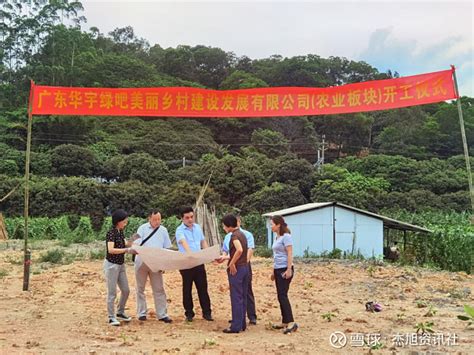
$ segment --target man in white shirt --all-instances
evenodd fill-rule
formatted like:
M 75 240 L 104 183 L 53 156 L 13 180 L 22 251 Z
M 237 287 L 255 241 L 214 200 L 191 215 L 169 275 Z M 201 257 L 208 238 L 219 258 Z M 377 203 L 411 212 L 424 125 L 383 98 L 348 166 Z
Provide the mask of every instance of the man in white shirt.
M 146 280 L 149 276 L 154 299 L 156 314 L 157 318 L 161 321 L 168 323 L 172 322 L 167 313 L 167 300 L 164 288 L 162 271 L 152 272 L 148 266 L 141 260 L 140 255 L 137 255 L 135 261 L 135 270 L 137 294 L 137 311 L 138 319 L 142 321 L 146 321 L 147 309 L 145 291 Z M 147 247 L 160 248 L 171 248 L 171 243 L 167 229 L 161 225 L 161 213 L 157 210 L 153 210 L 149 213 L 148 222 L 140 226 L 137 231 L 139 238 L 133 243 Z

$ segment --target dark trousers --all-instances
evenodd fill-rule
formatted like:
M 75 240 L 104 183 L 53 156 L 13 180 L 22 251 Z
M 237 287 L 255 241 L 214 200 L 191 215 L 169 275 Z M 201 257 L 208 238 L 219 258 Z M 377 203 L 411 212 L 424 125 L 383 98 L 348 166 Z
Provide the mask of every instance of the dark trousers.
M 288 269 L 286 268 L 282 268 L 278 269 L 274 269 L 274 274 L 275 282 L 277 290 L 278 299 L 280 306 L 282 317 L 282 323 L 286 324 L 294 321 L 291 305 L 288 296 L 289 287 L 294 275 L 292 273 L 292 277 L 288 279 L 283 278 L 282 274 Z M 292 266 L 292 270 L 294 274 L 294 269 Z
M 211 305 L 208 291 L 208 287 L 206 271 L 204 265 L 200 265 L 193 268 L 184 270 L 180 270 L 183 282 L 182 286 L 183 306 L 185 310 L 185 316 L 192 318 L 195 314 L 193 309 L 192 286 L 194 281 L 198 294 L 199 301 L 204 317 L 211 316 Z
M 232 313 L 232 319 L 230 329 L 233 331 L 242 331 L 246 329 L 246 320 L 245 316 L 247 308 L 248 279 L 249 271 L 248 265 L 247 264 L 243 265 L 237 265 L 237 272 L 235 275 L 231 275 L 229 270 L 227 270 L 230 289 L 230 293 Z
M 257 320 L 256 311 L 255 300 L 252 287 L 252 271 L 251 264 L 249 261 L 248 266 L 248 286 L 247 307 L 247 316 L 250 321 L 255 321 Z

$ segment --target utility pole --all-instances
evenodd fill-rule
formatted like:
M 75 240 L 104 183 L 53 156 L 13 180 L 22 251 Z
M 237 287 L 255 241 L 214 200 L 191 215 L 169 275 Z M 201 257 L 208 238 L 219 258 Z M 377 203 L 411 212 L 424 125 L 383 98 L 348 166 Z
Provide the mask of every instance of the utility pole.
M 318 173 L 321 173 L 324 163 L 324 153 L 326 149 L 325 135 L 322 135 L 322 141 L 319 145 L 318 152 L 317 150 L 318 157 L 317 162 L 313 165 L 317 167 Z

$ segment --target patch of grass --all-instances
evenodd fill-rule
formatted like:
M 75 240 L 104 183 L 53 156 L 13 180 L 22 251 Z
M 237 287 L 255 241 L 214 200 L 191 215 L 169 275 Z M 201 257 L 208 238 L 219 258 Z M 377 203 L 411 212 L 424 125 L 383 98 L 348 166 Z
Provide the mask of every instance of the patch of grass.
M 395 316 L 397 317 L 396 321 L 400 323 L 403 323 L 406 318 L 406 315 L 403 313 L 399 313 Z
M 50 250 L 40 256 L 40 262 L 49 262 L 53 264 L 60 264 L 63 260 L 65 256 L 65 252 L 62 250 L 58 248 Z
M 91 250 L 89 256 L 89 260 L 97 260 L 104 259 L 105 257 L 105 250 L 102 248 L 103 249 Z
M 23 263 L 23 257 L 20 256 L 18 257 L 7 255 L 4 260 L 11 264 L 18 265 L 24 264 Z
M 367 269 L 367 273 L 368 273 L 370 277 L 374 277 L 374 275 L 376 268 L 375 269 L 374 265 L 370 265 Z
M 76 256 L 72 254 L 69 254 L 65 253 L 62 263 L 63 264 L 69 264 L 74 262 L 76 258 Z
M 365 339 L 364 342 L 364 344 L 370 348 L 369 353 L 371 353 L 370 350 L 378 350 L 384 348 L 384 344 L 378 341 L 372 344 L 368 343 Z
M 8 275 L 8 271 L 4 269 L 0 269 L 0 279 L 2 279 Z
M 426 312 L 424 316 L 427 317 L 433 317 L 435 314 L 436 316 L 437 310 L 434 306 L 430 304 L 429 307 L 428 311 Z
M 316 253 L 309 251 L 309 247 L 308 247 L 304 250 L 303 257 L 304 258 L 319 258 L 320 256 Z
M 206 338 L 204 341 L 202 348 L 204 349 L 208 347 L 211 347 L 217 345 L 217 341 L 214 339 L 210 339 Z
M 434 326 L 434 322 L 420 322 L 415 325 L 416 333 L 422 332 L 421 333 L 422 335 L 426 333 L 434 333 L 433 326 Z
M 85 260 L 86 258 L 86 253 L 84 251 L 80 251 L 76 249 L 76 252 L 74 254 L 74 260 Z
M 60 241 L 59 245 L 63 247 L 69 247 L 72 243 L 73 245 L 73 239 L 70 237 L 68 236 L 64 238 L 60 240 Z
M 320 316 L 324 319 L 325 319 L 329 322 L 331 322 L 333 317 L 337 317 L 337 315 L 333 313 L 329 312 L 323 314 Z

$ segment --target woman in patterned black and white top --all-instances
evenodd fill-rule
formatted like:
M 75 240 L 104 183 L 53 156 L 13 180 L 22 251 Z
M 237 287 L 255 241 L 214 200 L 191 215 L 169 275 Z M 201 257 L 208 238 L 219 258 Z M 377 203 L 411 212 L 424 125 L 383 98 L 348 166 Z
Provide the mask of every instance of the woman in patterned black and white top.
M 125 242 L 123 231 L 128 222 L 128 215 L 124 210 L 118 209 L 112 215 L 112 222 L 113 226 L 108 232 L 106 236 L 106 258 L 104 261 L 104 269 L 107 287 L 107 304 L 109 324 L 115 326 L 120 326 L 119 320 L 131 321 L 131 317 L 127 316 L 124 311 L 126 302 L 130 292 L 124 262 L 125 261 L 124 254 L 127 253 L 136 254 L 136 251 L 130 248 L 132 241 Z M 116 297 L 117 284 L 121 292 L 117 313 L 114 312 L 114 305 Z

